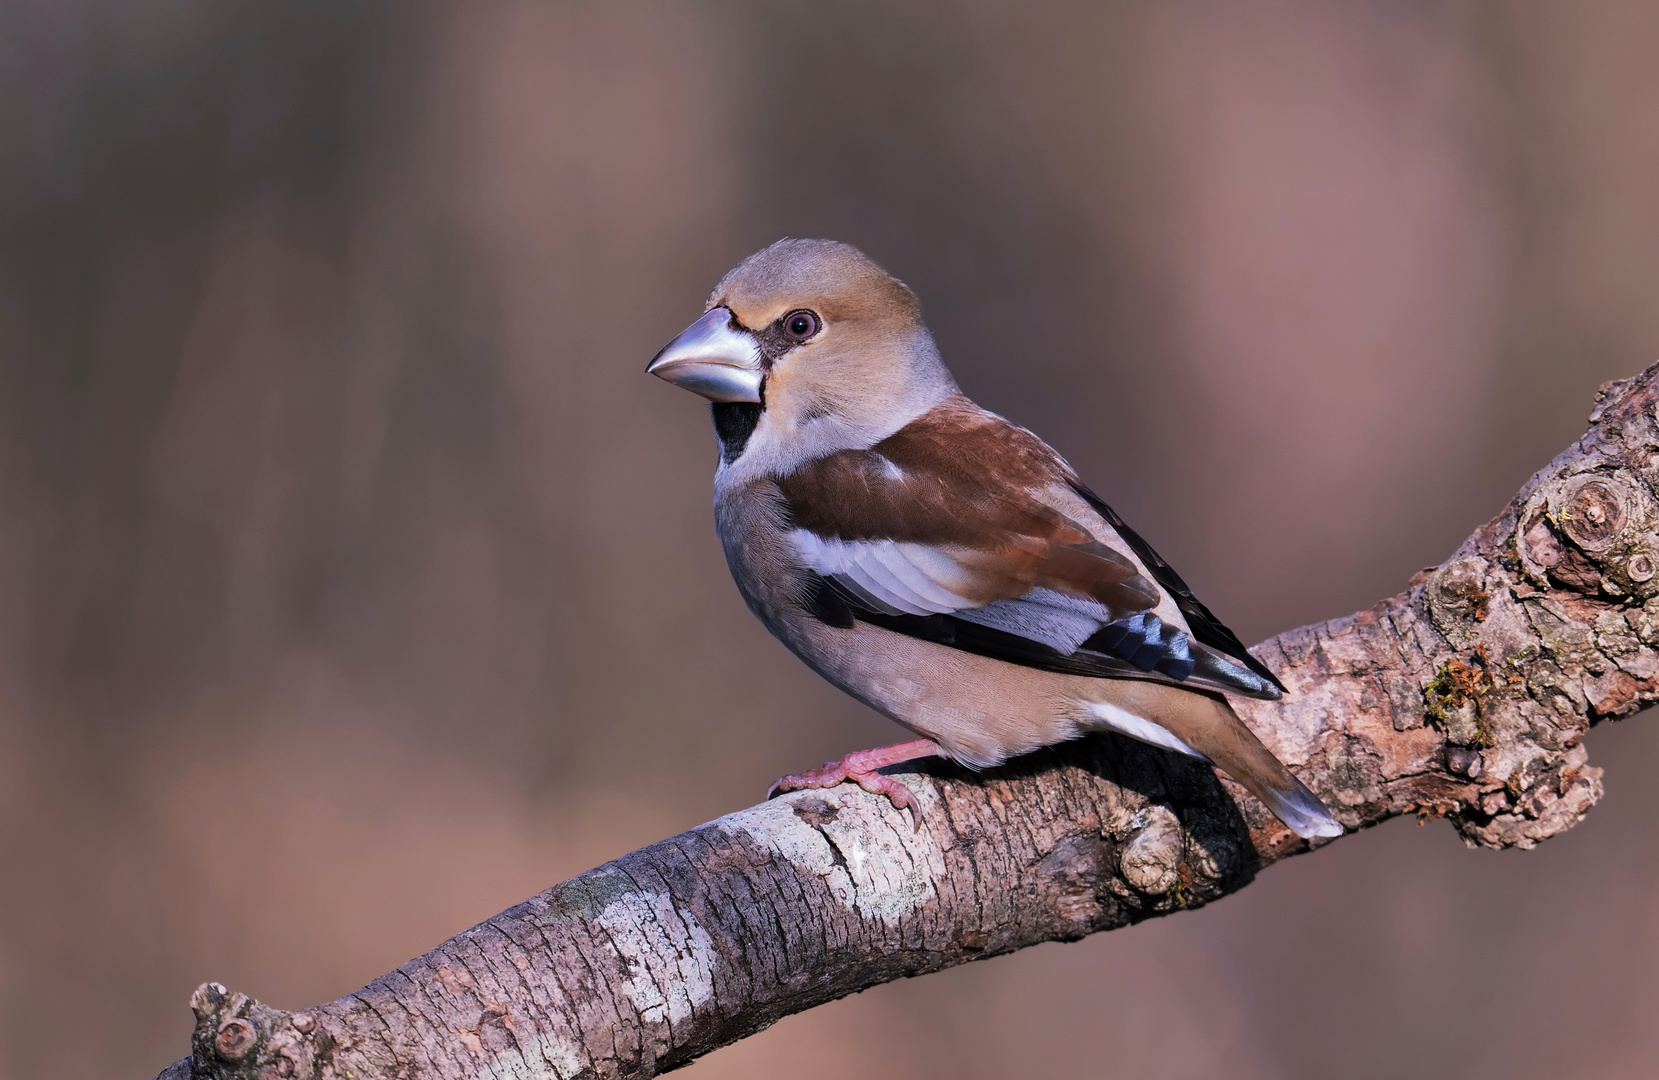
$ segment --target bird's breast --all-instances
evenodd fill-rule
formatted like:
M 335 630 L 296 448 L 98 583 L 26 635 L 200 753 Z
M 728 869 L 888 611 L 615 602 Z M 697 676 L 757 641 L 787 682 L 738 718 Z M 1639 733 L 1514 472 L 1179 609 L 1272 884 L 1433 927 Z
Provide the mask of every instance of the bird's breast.
M 717 482 L 715 502 L 716 527 L 731 574 L 745 602 L 770 631 L 789 643 L 790 615 L 800 608 L 800 561 L 788 539 L 788 512 L 780 490 L 770 481 L 761 480 L 734 484 Z

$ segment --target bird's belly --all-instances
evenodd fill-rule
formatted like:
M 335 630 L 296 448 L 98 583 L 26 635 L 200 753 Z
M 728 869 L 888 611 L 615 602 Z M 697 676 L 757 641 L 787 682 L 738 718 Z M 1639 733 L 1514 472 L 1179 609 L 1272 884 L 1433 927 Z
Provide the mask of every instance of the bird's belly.
M 910 637 L 860 622 L 848 630 L 821 625 L 806 630 L 804 646 L 794 651 L 829 681 L 906 727 L 939 743 L 953 758 L 973 767 L 990 767 L 1023 753 L 1075 738 L 1085 730 L 1098 726 L 1083 704 L 1080 684 L 1092 681 L 1025 668 Z

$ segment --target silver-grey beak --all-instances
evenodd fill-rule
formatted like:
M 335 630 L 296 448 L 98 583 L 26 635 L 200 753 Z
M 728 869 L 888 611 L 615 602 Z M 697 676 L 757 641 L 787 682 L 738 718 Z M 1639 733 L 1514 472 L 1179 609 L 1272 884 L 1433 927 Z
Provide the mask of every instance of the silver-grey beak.
M 652 359 L 645 371 L 716 402 L 761 402 L 762 358 L 758 345 L 751 334 L 735 325 L 733 313 L 727 307 L 715 307 L 677 336 Z

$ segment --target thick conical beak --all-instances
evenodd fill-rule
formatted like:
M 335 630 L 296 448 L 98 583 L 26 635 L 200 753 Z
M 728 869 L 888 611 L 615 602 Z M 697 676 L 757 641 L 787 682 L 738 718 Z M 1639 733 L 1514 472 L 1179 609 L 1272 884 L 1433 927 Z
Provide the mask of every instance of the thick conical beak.
M 758 345 L 751 334 L 737 326 L 732 312 L 726 307 L 715 307 L 676 337 L 652 359 L 645 371 L 716 402 L 738 402 L 761 403 L 762 359 Z

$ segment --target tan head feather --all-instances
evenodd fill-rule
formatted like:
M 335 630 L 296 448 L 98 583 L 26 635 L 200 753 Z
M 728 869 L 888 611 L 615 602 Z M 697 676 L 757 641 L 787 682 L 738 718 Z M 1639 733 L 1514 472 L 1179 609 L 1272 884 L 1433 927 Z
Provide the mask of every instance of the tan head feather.
M 787 239 L 750 256 L 724 276 L 711 295 L 708 307 L 725 306 L 760 340 L 769 365 L 764 390 L 767 420 L 788 438 L 804 438 L 826 450 L 825 440 L 853 445 L 877 440 L 951 395 L 956 389 L 921 318 L 920 306 L 912 290 L 854 247 L 835 241 Z M 811 312 L 820 328 L 809 340 L 796 343 L 783 334 L 782 321 L 797 310 Z

